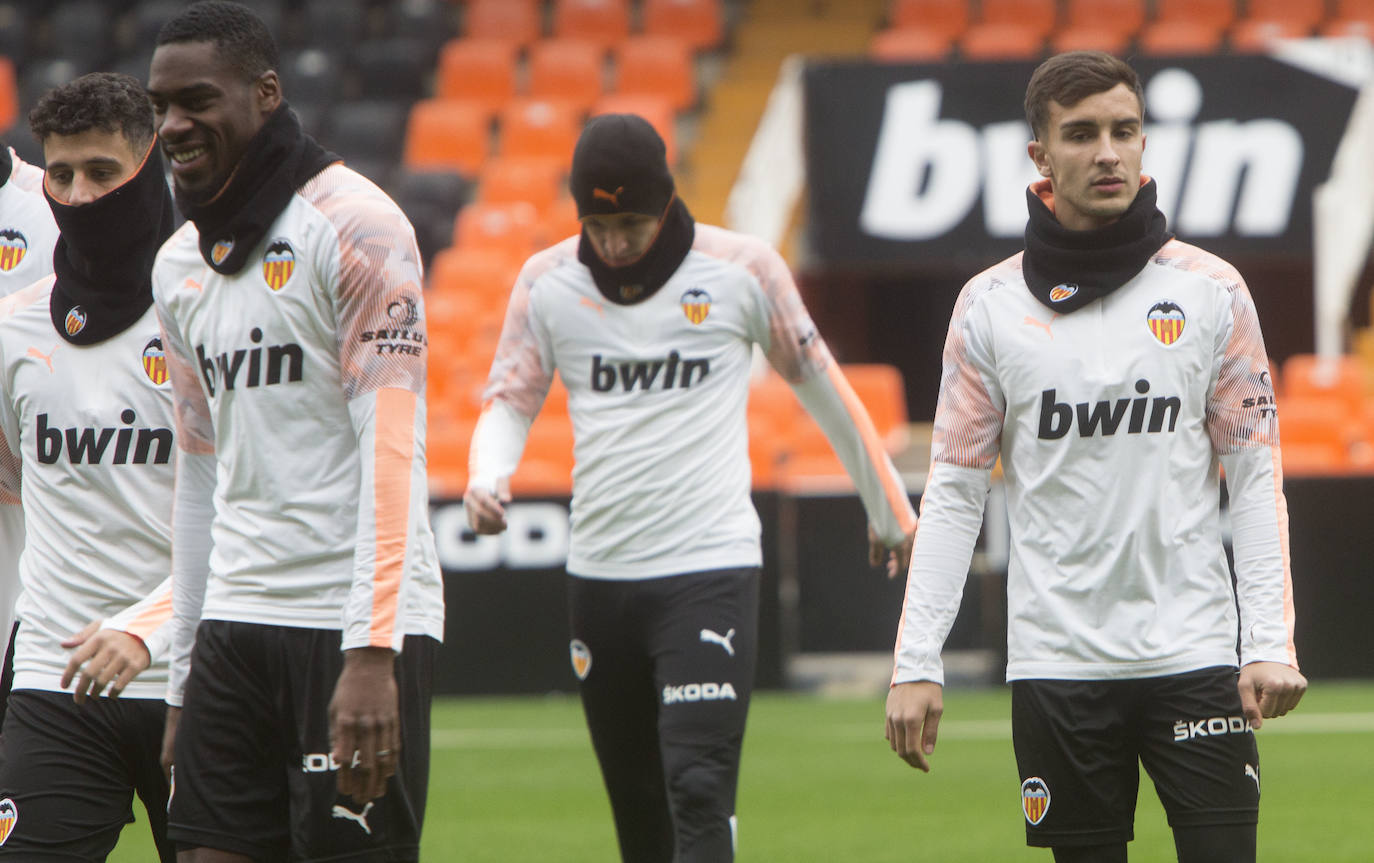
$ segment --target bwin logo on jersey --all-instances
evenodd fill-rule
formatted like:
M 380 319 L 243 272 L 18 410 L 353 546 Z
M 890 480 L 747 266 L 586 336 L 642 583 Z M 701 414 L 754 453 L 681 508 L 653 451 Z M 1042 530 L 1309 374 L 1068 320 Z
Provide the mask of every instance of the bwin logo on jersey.
M 65 448 L 70 464 L 101 464 L 112 440 L 114 445 L 111 464 L 148 464 L 151 458 L 153 464 L 168 464 L 172 452 L 173 432 L 170 428 L 131 428 L 137 417 L 133 409 L 126 409 L 119 415 L 124 428 L 83 428 L 73 427 L 62 429 L 49 425 L 49 414 L 41 413 L 37 416 L 35 437 L 38 461 L 43 464 L 54 464 L 58 462 Z
M 667 685 L 663 688 L 662 697 L 664 706 L 679 703 L 691 703 L 703 701 L 737 700 L 737 693 L 729 681 L 722 683 L 709 682 L 705 683 L 693 683 L 682 685 Z
M 710 363 L 708 358 L 695 359 L 682 357 L 675 349 L 665 359 L 641 360 L 616 363 L 604 362 L 600 353 L 592 356 L 591 380 L 592 390 L 599 392 L 609 392 L 614 391 L 618 382 L 626 393 L 636 389 L 647 391 L 657 386 L 664 391 L 678 388 L 685 389 L 704 380 L 709 375 Z
M 1186 316 L 1182 309 L 1176 304 L 1167 300 L 1154 304 L 1147 314 L 1147 326 L 1154 337 L 1161 343 L 1167 346 L 1171 346 L 1181 338 L 1186 324 Z
M 154 337 L 146 345 L 142 354 L 142 365 L 146 375 L 154 384 L 160 386 L 168 380 L 167 364 L 162 342 L 159 337 Z
M 0 271 L 10 272 L 21 263 L 27 252 L 27 240 L 21 232 L 13 228 L 0 229 Z
M 701 324 L 709 315 L 712 299 L 708 292 L 700 288 L 691 288 L 681 296 L 680 303 L 685 315 L 690 322 L 695 325 Z
M 1134 387 L 1140 397 L 1098 401 L 1094 403 L 1082 402 L 1073 405 L 1057 402 L 1057 390 L 1052 388 L 1042 391 L 1038 438 L 1045 440 L 1053 440 L 1065 437 L 1073 427 L 1076 417 L 1079 436 L 1085 438 L 1097 435 L 1109 436 L 1116 434 L 1129 410 L 1126 432 L 1131 434 L 1163 432 L 1167 420 L 1167 432 L 1174 432 L 1181 407 L 1181 398 L 1174 396 L 1145 398 L 1151 387 L 1146 379 L 1138 379 Z
M 262 329 L 254 327 L 249 334 L 254 347 L 222 352 L 217 355 L 207 355 L 204 344 L 196 345 L 196 351 L 199 365 L 209 396 L 213 398 L 221 385 L 224 390 L 233 390 L 237 387 L 248 388 L 298 382 L 303 379 L 304 352 L 300 344 L 292 343 L 266 346 L 266 356 L 263 348 L 258 346 L 263 338 Z M 247 369 L 242 368 L 247 360 Z
M 290 242 L 283 238 L 278 238 L 271 241 L 265 253 L 262 265 L 262 270 L 265 282 L 274 291 L 279 291 L 290 279 L 293 272 L 295 259 L 294 252 Z

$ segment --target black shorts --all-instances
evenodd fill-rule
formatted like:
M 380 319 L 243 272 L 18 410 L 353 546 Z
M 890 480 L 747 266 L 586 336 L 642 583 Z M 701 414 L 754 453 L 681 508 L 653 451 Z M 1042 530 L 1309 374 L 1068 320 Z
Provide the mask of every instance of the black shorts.
M 170 863 L 175 855 L 165 836 L 168 787 L 159 762 L 166 707 L 161 699 L 100 697 L 78 706 L 70 693 L 22 689 L 11 692 L 3 728 L 4 756 L 0 771 L 0 859 L 84 862 L 103 861 L 114 847 L 124 826 L 134 821 L 132 802 L 136 792 L 145 804 L 161 859 Z
M 1172 828 L 1257 823 L 1259 796 L 1259 761 L 1254 734 L 1242 713 L 1235 668 L 1215 667 L 1176 675 L 1130 680 L 1026 680 L 1013 682 L 1013 739 L 1021 781 L 1022 810 L 1027 822 L 1027 844 L 1034 846 L 1115 844 L 1133 839 L 1133 824 L 1141 763 L 1153 781 Z
M 175 746 L 169 834 L 180 849 L 207 847 L 249 856 L 262 861 L 416 861 L 428 785 L 432 669 L 438 643 L 426 636 L 407 636 L 396 664 L 402 743 L 398 766 L 384 796 L 361 807 L 336 791 L 336 767 L 330 756 L 328 706 L 343 663 L 341 632 L 208 620 L 198 628 Z

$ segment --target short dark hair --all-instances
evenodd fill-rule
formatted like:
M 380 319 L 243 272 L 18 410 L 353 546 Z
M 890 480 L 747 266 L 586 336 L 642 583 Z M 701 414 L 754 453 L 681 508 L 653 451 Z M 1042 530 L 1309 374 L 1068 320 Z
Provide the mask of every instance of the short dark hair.
M 156 45 L 191 42 L 211 42 L 216 46 L 224 60 L 250 83 L 267 71 L 275 71 L 279 65 L 278 52 L 272 35 L 260 17 L 247 6 L 225 0 L 204 0 L 193 4 L 165 23 L 159 31 Z
M 1131 66 L 1113 55 L 1096 51 L 1075 51 L 1056 55 L 1043 62 L 1034 72 L 1027 87 L 1024 104 L 1026 119 L 1036 140 L 1042 140 L 1048 131 L 1050 103 L 1054 102 L 1066 107 L 1075 105 L 1090 96 L 1110 90 L 1119 84 L 1126 84 L 1135 94 L 1142 113 L 1144 109 L 1144 94 L 1139 76 Z
M 151 102 L 142 84 L 130 75 L 96 71 L 46 92 L 27 116 L 30 127 L 40 144 L 51 135 L 71 136 L 93 129 L 109 132 L 122 132 L 135 151 L 140 153 L 150 145 L 155 134 L 154 116 Z

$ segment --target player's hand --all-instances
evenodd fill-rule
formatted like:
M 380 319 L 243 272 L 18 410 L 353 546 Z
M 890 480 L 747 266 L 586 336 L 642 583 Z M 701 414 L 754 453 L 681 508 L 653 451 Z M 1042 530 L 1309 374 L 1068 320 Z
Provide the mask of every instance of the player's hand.
M 332 756 L 338 765 L 337 786 L 340 793 L 350 797 L 361 806 L 383 795 L 388 781 L 395 772 L 401 747 L 398 695 L 394 672 L 396 654 L 388 648 L 367 647 L 345 650 L 344 665 L 329 705 L 330 735 Z
M 174 746 L 182 708 L 168 705 L 167 709 L 161 748 L 160 762 L 164 775 L 170 782 L 173 763 Z
M 508 478 L 503 478 L 497 482 L 497 489 L 495 494 L 488 490 L 470 485 L 463 495 L 463 503 L 469 526 L 476 534 L 498 534 L 507 528 L 504 504 L 511 502 L 511 495 Z
M 1307 689 L 1307 680 L 1299 671 L 1285 664 L 1261 661 L 1249 663 L 1241 668 L 1238 683 L 1243 712 L 1253 728 L 1260 729 L 1263 719 L 1282 716 L 1296 707 Z
M 871 523 L 868 527 L 869 551 L 869 562 L 871 566 L 876 567 L 886 564 L 887 576 L 890 580 L 907 573 L 916 533 L 915 526 L 900 543 L 894 546 L 887 546 L 879 537 Z
M 80 675 L 74 694 L 76 703 L 83 704 L 88 696 L 99 697 L 108 685 L 110 697 L 118 697 L 135 676 L 150 665 L 151 657 L 143 641 L 123 631 L 100 628 L 102 621 L 92 621 L 78 633 L 61 642 L 64 648 L 76 650 L 71 656 L 60 681 L 62 688 L 68 687 L 79 671 Z
M 929 773 L 930 769 L 927 757 L 934 752 L 940 719 L 943 712 L 942 685 L 929 681 L 918 681 L 897 684 L 889 690 L 886 707 L 886 737 L 893 751 L 913 767 Z

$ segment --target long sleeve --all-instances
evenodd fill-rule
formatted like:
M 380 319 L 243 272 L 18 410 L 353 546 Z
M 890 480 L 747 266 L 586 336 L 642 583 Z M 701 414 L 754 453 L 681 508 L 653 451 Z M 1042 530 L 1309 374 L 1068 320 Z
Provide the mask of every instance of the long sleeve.
M 24 521 L 20 498 L 21 464 L 17 447 L 17 433 L 12 437 L 11 428 L 13 415 L 0 392 L 0 645 L 8 645 L 13 626 L 15 605 L 20 589 L 18 561 L 24 545 Z
M 1005 402 L 993 372 L 992 362 L 978 327 L 977 300 L 981 294 L 979 282 L 967 284 L 955 306 L 944 349 L 942 378 L 934 426 L 931 467 L 921 502 L 920 526 L 914 547 L 894 654 L 893 684 L 921 680 L 944 683 L 940 651 L 957 615 L 976 539 L 980 530 L 991 473 L 999 452 Z
M 1272 661 L 1298 667 L 1294 642 L 1294 606 L 1288 546 L 1288 513 L 1282 486 L 1279 427 L 1261 331 L 1252 298 L 1237 274 L 1232 290 L 1228 325 L 1221 328 L 1216 350 L 1217 380 L 1209 395 L 1207 415 L 1208 432 L 1224 467 L 1229 494 L 1240 631 L 1241 662 Z
M 141 640 L 148 649 L 152 663 L 159 661 L 171 646 L 173 623 L 172 577 L 170 575 L 143 599 L 104 621 L 101 628 L 121 631 L 135 636 Z

